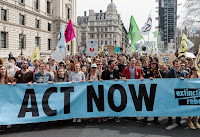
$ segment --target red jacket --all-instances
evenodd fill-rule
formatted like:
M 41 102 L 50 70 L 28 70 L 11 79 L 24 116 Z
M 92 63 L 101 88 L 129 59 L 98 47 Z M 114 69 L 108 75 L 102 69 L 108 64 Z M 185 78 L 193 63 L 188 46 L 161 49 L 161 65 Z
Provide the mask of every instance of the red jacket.
M 130 73 L 129 66 L 125 68 L 124 69 L 122 72 L 121 78 L 122 77 L 126 77 L 126 79 L 130 79 Z M 137 67 L 135 67 L 135 79 L 140 79 L 141 75 L 141 69 Z

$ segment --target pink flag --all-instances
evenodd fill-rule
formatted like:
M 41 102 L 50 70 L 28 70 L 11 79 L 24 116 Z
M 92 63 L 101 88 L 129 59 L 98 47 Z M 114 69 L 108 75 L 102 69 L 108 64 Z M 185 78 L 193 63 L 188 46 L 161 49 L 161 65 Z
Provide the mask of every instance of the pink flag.
M 69 22 L 64 34 L 65 36 L 66 43 L 67 43 L 72 40 L 75 36 L 75 35 L 72 23 L 71 24 L 71 20 L 69 20 Z

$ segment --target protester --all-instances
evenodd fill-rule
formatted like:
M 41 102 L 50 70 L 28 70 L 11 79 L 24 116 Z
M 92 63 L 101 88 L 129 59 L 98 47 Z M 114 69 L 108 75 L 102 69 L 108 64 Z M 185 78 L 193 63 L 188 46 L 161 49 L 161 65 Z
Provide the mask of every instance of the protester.
M 6 84 L 11 85 L 13 82 L 13 77 L 8 75 L 7 70 L 7 69 L 4 65 L 0 65 L 0 84 Z
M 55 60 L 53 59 L 51 59 L 51 63 L 50 67 L 51 65 L 51 70 L 55 73 L 57 69 L 57 65 Z
M 178 60 L 174 60 L 173 63 L 173 68 L 169 70 L 167 74 L 166 73 L 166 78 L 177 78 L 184 79 L 184 74 L 180 68 L 180 61 Z M 181 117 L 176 117 L 176 123 L 179 125 L 181 125 L 180 120 L 181 122 Z M 168 121 L 168 123 L 166 124 L 171 125 L 173 121 L 171 116 L 170 118 L 169 116 Z
M 76 62 L 74 65 L 75 67 L 75 71 L 70 73 L 69 78 L 69 82 L 75 83 L 75 82 L 79 81 L 80 82 L 84 82 L 85 80 L 85 76 L 83 72 L 81 71 L 80 70 L 80 63 Z M 80 123 L 81 121 L 81 119 L 73 119 L 72 123 L 73 122 L 77 122 Z
M 188 117 L 188 125 L 190 129 L 197 129 L 195 128 L 200 129 L 200 123 L 199 125 L 197 116 L 195 117 L 191 118 L 193 117 Z M 192 79 L 193 78 L 199 78 L 199 76 L 197 74 L 197 70 L 195 68 L 194 66 L 191 70 L 191 74 L 190 77 L 187 77 Z
M 13 57 L 9 57 L 8 59 L 8 63 L 6 65 L 8 75 L 12 76 L 13 77 L 14 77 L 16 72 L 21 69 L 19 68 L 17 62 L 16 64 L 16 59 Z
M 46 70 L 46 63 L 40 63 L 39 68 L 39 72 L 34 74 L 33 81 L 34 79 L 34 84 L 39 83 L 49 83 L 49 84 L 53 83 L 53 79 L 52 75 L 48 72 Z
M 125 67 L 123 71 L 122 70 L 122 74 L 121 76 L 122 78 L 126 83 L 127 79 L 141 79 L 142 82 L 144 79 L 141 74 L 141 69 L 137 67 L 136 66 L 136 59 L 132 57 L 133 58 L 130 58 L 129 62 L 129 66 Z M 137 121 L 139 120 L 135 117 L 133 117 L 134 122 L 135 121 Z M 127 121 L 130 119 L 128 118 L 124 118 L 125 121 Z
M 114 60 L 110 60 L 108 63 L 108 68 L 102 72 L 102 74 L 101 79 L 106 80 L 113 80 L 118 81 L 118 79 L 120 79 L 119 75 L 119 71 L 118 71 L 114 69 L 115 65 L 115 61 Z M 115 121 L 118 122 L 120 122 L 120 119 L 116 117 L 115 116 Z M 107 121 L 107 118 L 104 118 L 103 121 Z
M 122 74 L 122 72 L 127 65 L 126 62 L 126 57 L 124 55 L 121 60 L 121 61 L 118 66 L 119 70 L 119 73 Z
M 47 64 L 46 65 L 46 71 L 50 73 L 52 75 L 52 79 L 54 79 L 55 75 L 53 71 L 51 70 L 51 66 Z
M 156 78 L 163 78 L 163 74 L 161 70 L 159 70 L 158 65 L 158 63 L 156 61 L 152 61 L 150 65 L 150 68 L 147 70 L 145 76 L 144 74 L 144 78 L 148 78 L 152 80 Z M 154 117 L 154 121 L 153 121 L 156 125 L 160 125 L 159 120 L 158 122 L 158 117 Z M 143 121 L 146 125 L 148 122 L 147 120 L 148 118 L 149 117 L 145 117 Z
M 37 59 L 35 59 L 33 63 L 33 66 L 31 67 L 29 67 L 29 71 L 30 69 L 33 73 L 34 76 L 34 73 L 38 73 L 39 71 L 39 67 L 40 61 Z
M 55 77 L 54 82 L 67 82 L 68 81 L 68 77 L 69 76 L 65 75 L 65 71 L 63 67 L 59 67 L 56 72 L 56 73 Z
M 29 87 L 30 85 L 33 81 L 33 72 L 28 69 L 29 65 L 28 67 L 28 61 L 27 60 L 23 60 L 21 65 L 22 69 L 16 72 L 15 76 L 14 79 L 15 77 L 15 82 L 13 82 L 13 85 L 16 85 L 16 83 L 28 83 Z
M 25 55 L 21 55 L 21 61 L 18 62 L 18 67 L 21 68 L 23 67 L 21 66 L 23 61 L 28 59 L 25 59 Z M 32 66 L 30 62 L 28 62 L 28 66 Z
M 95 81 L 100 81 L 98 80 L 102 81 L 102 79 L 100 79 L 100 76 L 97 72 L 97 65 L 96 64 L 92 64 L 91 67 L 91 71 L 87 76 L 86 81 L 92 82 Z M 97 118 L 97 122 L 100 123 L 101 122 L 101 118 Z M 89 122 L 93 122 L 94 118 L 90 118 L 92 119 L 89 119 Z
M 82 67 L 82 71 L 84 74 L 86 79 L 88 73 L 87 68 L 88 67 L 84 66 Z

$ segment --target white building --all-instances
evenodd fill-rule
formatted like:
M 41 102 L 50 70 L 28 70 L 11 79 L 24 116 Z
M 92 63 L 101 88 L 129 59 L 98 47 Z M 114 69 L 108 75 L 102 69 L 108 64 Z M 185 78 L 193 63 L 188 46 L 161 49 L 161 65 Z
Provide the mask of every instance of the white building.
M 30 56 L 38 44 L 40 47 L 41 57 L 45 58 L 43 57 L 50 55 L 55 48 L 57 43 L 60 27 L 62 22 L 66 28 L 67 25 L 70 18 L 71 19 L 74 27 L 76 33 L 76 30 L 76 0 L 18 0 L 0 0 L 0 5 L 1 13 L 0 11 L 1 20 L 0 18 L 1 45 L 1 49 L 0 56 L 6 58 L 10 52 L 16 57 L 18 57 L 22 51 L 24 55 Z M 76 37 L 72 41 L 72 46 L 67 45 L 67 47 L 71 54 L 76 52 Z
M 104 45 L 105 49 L 109 46 L 107 45 L 112 45 L 116 47 L 121 47 L 121 49 L 125 49 L 125 46 L 128 45 L 128 39 L 126 38 L 127 32 L 125 28 L 122 23 L 121 19 L 120 14 L 118 14 L 117 8 L 115 4 L 114 5 L 113 0 L 111 0 L 111 2 L 107 7 L 107 11 L 105 12 L 104 13 L 101 9 L 99 13 L 95 13 L 94 10 L 89 10 L 89 15 L 87 16 L 85 11 L 84 16 L 80 16 L 76 19 L 78 19 L 79 32 L 78 44 L 79 50 L 80 52 L 86 48 L 88 38 L 89 39 L 98 39 L 99 43 L 99 47 L 102 45 Z

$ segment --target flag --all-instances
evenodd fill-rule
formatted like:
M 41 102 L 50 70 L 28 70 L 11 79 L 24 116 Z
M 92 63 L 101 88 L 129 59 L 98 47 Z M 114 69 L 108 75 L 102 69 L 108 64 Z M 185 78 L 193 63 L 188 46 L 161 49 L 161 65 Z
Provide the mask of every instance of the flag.
M 39 45 L 38 45 L 30 57 L 31 61 L 31 63 L 36 59 L 38 59 L 39 61 L 40 57 Z
M 67 27 L 65 31 L 65 35 L 64 33 L 66 42 L 67 43 L 72 40 L 75 36 L 75 35 L 72 23 L 71 24 L 71 20 L 70 19 Z
M 115 53 L 120 53 L 120 47 L 115 47 Z
M 154 35 L 154 38 L 157 38 L 158 32 L 158 30 L 155 31 L 151 33 Z
M 152 22 L 151 13 L 150 13 L 146 22 L 142 28 L 141 31 L 140 31 L 142 35 L 148 35 L 150 33 L 152 26 Z
M 197 56 L 196 57 L 195 63 L 195 67 L 197 71 L 198 76 L 200 76 L 200 45 L 199 47 L 199 51 Z
M 141 35 L 138 27 L 133 16 L 131 16 L 130 21 L 130 23 L 129 32 L 127 36 L 129 40 L 130 38 L 131 42 L 131 46 L 133 53 L 135 51 L 135 47 L 134 47 L 136 42 L 142 39 L 143 38 L 142 35 Z
M 193 47 L 194 47 L 194 45 L 191 41 L 187 39 L 187 50 L 188 50 Z
M 59 36 L 59 39 L 57 45 L 57 49 L 60 55 L 61 55 L 65 52 L 66 42 L 65 43 L 64 29 L 63 24 L 61 24 Z
M 183 33 L 182 39 L 181 42 L 181 46 L 180 46 L 178 58 L 185 54 L 185 53 L 187 49 L 187 38 L 185 34 Z
M 195 27 L 193 25 L 190 30 L 190 32 L 193 32 L 191 33 L 196 34 L 196 32 L 197 32 Z
M 103 46 L 102 44 L 100 49 L 99 47 L 98 54 L 104 51 L 104 45 Z

